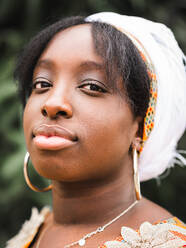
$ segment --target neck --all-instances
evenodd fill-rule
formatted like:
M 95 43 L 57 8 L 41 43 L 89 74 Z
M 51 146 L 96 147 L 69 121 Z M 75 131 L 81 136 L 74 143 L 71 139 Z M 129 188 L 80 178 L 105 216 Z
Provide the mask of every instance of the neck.
M 135 200 L 135 196 L 133 182 L 132 172 L 127 176 L 120 172 L 117 176 L 103 180 L 99 180 L 91 182 L 68 183 L 64 183 L 56 181 L 53 181 L 53 188 L 52 192 L 53 196 L 53 209 L 54 221 L 59 224 L 66 225 L 78 224 L 83 225 L 83 224 L 90 225 L 101 225 L 111 219 L 115 217 L 130 206 Z

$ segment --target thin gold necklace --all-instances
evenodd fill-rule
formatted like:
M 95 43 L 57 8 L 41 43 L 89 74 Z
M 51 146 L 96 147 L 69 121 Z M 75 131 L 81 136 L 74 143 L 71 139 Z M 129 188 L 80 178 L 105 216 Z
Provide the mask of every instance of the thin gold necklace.
M 140 201 L 137 200 L 134 202 L 126 209 L 117 216 L 104 225 L 99 227 L 95 230 L 85 235 L 79 240 L 64 246 L 64 248 L 68 248 L 73 246 L 75 245 L 84 246 L 86 243 L 86 239 L 90 238 L 94 235 L 96 235 L 96 234 L 104 231 L 106 227 L 107 228 L 110 225 L 116 221 L 121 217 L 124 215 L 131 209 Z M 44 235 L 46 232 L 51 226 L 51 224 L 49 227 L 44 230 L 37 243 L 37 244 L 36 248 L 39 248 L 41 241 L 44 236 Z

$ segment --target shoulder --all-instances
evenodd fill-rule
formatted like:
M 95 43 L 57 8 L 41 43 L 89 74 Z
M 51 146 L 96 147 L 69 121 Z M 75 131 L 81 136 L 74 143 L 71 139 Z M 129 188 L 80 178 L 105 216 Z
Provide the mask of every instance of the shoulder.
M 140 224 L 146 221 L 151 222 L 149 223 L 154 223 L 158 220 L 170 219 L 174 216 L 168 211 L 164 208 L 149 200 L 145 198 L 143 198 L 139 203 L 139 214 L 141 217 L 141 219 Z
M 18 234 L 8 241 L 7 244 L 5 248 L 24 248 L 29 247 L 29 246 L 33 240 L 38 231 L 39 228 L 43 223 L 46 217 L 49 213 L 50 212 L 50 208 L 49 207 L 45 207 L 39 212 L 37 208 L 32 208 L 32 211 L 30 219 L 26 221 L 25 222 L 22 226 L 22 227 Z

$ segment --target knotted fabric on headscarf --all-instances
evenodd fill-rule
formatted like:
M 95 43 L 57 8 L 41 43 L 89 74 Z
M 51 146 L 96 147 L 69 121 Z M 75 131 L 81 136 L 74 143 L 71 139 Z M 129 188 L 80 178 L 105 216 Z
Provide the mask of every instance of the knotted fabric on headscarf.
M 127 16 L 109 12 L 103 12 L 86 17 L 86 21 L 93 22 L 103 22 L 112 25 L 122 32 L 124 32 L 133 42 L 136 45 L 131 36 L 141 43 L 150 58 L 152 62 L 157 82 L 157 99 L 154 120 L 154 124 L 153 128 L 145 142 L 143 149 L 139 157 L 139 168 L 140 180 L 143 181 L 156 177 L 163 173 L 166 169 L 172 166 L 176 163 L 186 165 L 186 160 L 176 149 L 178 141 L 185 131 L 186 125 L 186 58 L 177 43 L 171 30 L 162 24 L 150 21 L 140 17 Z

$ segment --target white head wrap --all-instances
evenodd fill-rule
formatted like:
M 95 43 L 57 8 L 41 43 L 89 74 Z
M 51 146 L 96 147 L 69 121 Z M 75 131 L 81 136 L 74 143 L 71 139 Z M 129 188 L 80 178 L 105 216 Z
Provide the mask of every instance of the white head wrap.
M 150 57 L 154 67 L 157 80 L 158 92 L 154 123 L 154 127 L 144 146 L 143 150 L 140 155 L 139 162 L 139 168 L 140 180 L 144 181 L 158 176 L 165 171 L 165 169 L 173 166 L 175 162 L 186 165 L 186 159 L 179 154 L 176 150 L 177 142 L 184 133 L 186 126 L 186 69 L 184 65 L 186 61 L 185 56 L 178 45 L 171 30 L 162 24 L 153 22 L 139 17 L 126 16 L 109 12 L 104 12 L 89 16 L 85 20 L 91 22 L 95 21 L 107 23 L 119 29 L 124 29 L 135 37 L 141 42 Z

